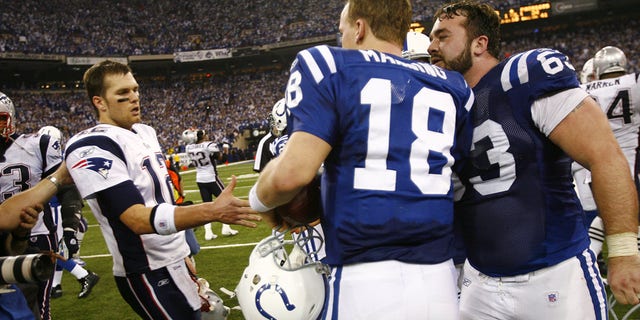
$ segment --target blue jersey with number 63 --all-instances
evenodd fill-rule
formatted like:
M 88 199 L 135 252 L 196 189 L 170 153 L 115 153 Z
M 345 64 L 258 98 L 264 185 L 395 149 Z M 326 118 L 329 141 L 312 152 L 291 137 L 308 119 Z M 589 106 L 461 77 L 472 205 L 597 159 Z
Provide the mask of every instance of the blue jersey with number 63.
M 584 215 L 573 187 L 573 180 L 570 169 L 572 160 L 539 130 L 532 118 L 531 107 L 536 99 L 561 91 L 579 87 L 574 68 L 563 53 L 549 49 L 535 49 L 513 56 L 500 63 L 486 74 L 474 88 L 476 107 L 473 113 L 474 130 L 471 158 L 465 165 L 460 177 L 466 187 L 462 200 L 456 204 L 456 217 L 461 223 L 467 255 L 470 263 L 482 273 L 492 276 L 506 276 L 522 274 L 553 265 L 579 254 L 588 247 L 589 241 L 583 219 Z
M 293 63 L 286 93 L 287 106 L 291 113 L 287 123 L 291 133 L 302 131 L 315 135 L 331 145 L 332 149 L 324 164 L 324 173 L 322 179 L 322 195 L 324 210 L 323 225 L 327 254 L 326 263 L 333 265 L 386 260 L 397 260 L 412 263 L 439 263 L 452 257 L 453 188 L 451 175 L 454 163 L 468 152 L 471 134 L 470 111 L 474 95 L 460 74 L 426 64 L 371 50 L 349 50 L 325 46 L 318 46 L 300 52 Z

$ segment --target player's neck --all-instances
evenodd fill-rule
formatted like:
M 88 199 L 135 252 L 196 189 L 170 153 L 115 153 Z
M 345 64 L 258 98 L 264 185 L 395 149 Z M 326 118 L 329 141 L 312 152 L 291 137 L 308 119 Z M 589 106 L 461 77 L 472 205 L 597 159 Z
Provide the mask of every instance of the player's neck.
M 482 55 L 484 56 L 474 58 L 472 66 L 469 70 L 464 73 L 464 77 L 471 88 L 475 87 L 482 78 L 493 68 L 499 63 L 498 59 L 492 56 L 488 55 Z
M 387 41 L 380 40 L 376 38 L 371 38 L 361 45 L 359 49 L 364 50 L 369 50 L 369 49 L 401 57 L 402 55 L 402 48 L 397 45 Z

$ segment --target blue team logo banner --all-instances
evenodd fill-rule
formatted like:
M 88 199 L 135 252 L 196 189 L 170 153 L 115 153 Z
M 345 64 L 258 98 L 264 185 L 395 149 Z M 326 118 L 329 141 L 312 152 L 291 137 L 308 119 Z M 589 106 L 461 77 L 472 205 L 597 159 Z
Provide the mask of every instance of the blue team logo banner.
M 93 171 L 99 174 L 106 179 L 111 168 L 113 160 L 108 159 L 100 157 L 91 157 L 93 158 L 82 159 L 72 166 L 72 169 L 88 169 Z

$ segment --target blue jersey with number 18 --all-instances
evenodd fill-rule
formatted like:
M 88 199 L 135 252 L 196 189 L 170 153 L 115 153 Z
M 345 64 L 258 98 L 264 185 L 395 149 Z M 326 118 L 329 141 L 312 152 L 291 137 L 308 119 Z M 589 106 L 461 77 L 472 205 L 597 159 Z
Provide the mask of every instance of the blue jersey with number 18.
M 322 183 L 322 195 L 324 210 L 322 224 L 326 239 L 327 263 L 333 265 L 386 260 L 397 260 L 412 263 L 439 263 L 452 257 L 453 188 L 451 175 L 454 163 L 468 152 L 471 134 L 470 110 L 474 100 L 473 94 L 460 74 L 426 64 L 371 50 L 349 50 L 325 46 L 318 46 L 300 52 L 293 63 L 287 87 L 287 105 L 291 113 L 287 123 L 291 133 L 302 131 L 317 136 L 333 147 L 325 162 Z
M 584 215 L 573 187 L 573 180 L 570 169 L 572 160 L 542 132 L 532 118 L 532 106 L 534 101 L 558 92 L 579 87 L 574 68 L 563 53 L 549 49 L 535 49 L 516 55 L 502 62 L 489 71 L 474 88 L 476 107 L 474 111 L 474 128 L 471 158 L 465 165 L 460 177 L 466 187 L 462 200 L 456 204 L 456 217 L 461 222 L 468 261 L 479 271 L 490 276 L 508 276 L 526 273 L 556 264 L 579 254 L 588 247 L 589 241 L 583 219 Z M 557 109 L 576 107 L 559 105 Z

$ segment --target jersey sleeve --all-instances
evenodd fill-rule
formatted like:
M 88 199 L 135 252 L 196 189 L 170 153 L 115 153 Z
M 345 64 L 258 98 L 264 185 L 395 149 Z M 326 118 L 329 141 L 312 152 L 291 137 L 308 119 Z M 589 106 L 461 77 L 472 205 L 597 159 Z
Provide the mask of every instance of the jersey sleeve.
M 75 141 L 68 146 L 66 152 L 66 164 L 69 171 L 83 198 L 88 198 L 100 191 L 107 189 L 130 179 L 123 151 L 117 143 L 108 137 L 100 135 L 95 136 L 89 136 Z
M 60 141 L 48 135 L 42 135 L 40 139 L 40 147 L 44 158 L 45 158 L 43 170 L 43 175 L 47 175 L 54 171 L 58 167 L 62 161 L 62 153 Z
M 575 69 L 566 55 L 556 50 L 543 48 L 528 51 L 517 55 L 508 62 L 504 69 L 501 77 L 503 88 L 506 92 L 512 86 L 522 86 L 529 95 L 529 100 L 533 101 L 545 96 L 561 91 L 574 88 L 579 87 L 579 83 L 576 74 Z M 522 92 L 519 89 L 515 92 Z
M 290 112 L 288 123 L 289 132 L 303 131 L 314 135 L 330 144 L 334 142 L 334 136 L 337 114 L 331 101 L 335 101 L 332 87 L 331 76 L 337 72 L 336 58 L 329 46 L 318 46 L 299 52 L 293 63 L 286 91 L 286 104 Z

